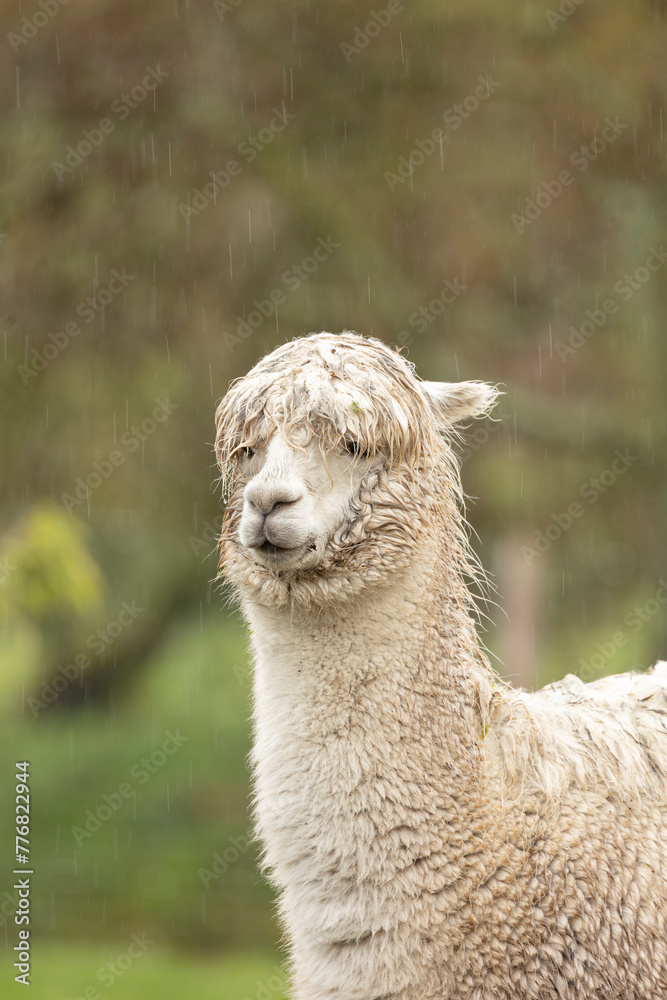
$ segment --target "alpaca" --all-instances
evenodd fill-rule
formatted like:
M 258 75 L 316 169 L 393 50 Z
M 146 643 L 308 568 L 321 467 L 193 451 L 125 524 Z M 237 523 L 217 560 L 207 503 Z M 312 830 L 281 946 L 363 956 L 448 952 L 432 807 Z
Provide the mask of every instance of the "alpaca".
M 216 455 L 230 491 L 221 536 L 221 572 L 234 587 L 250 627 L 254 659 L 254 780 L 256 829 L 274 885 L 289 950 L 294 1000 L 563 1000 L 647 1000 L 667 997 L 667 664 L 585 685 L 573 675 L 534 694 L 513 689 L 494 674 L 476 636 L 468 583 L 479 574 L 468 543 L 453 435 L 462 420 L 491 412 L 497 392 L 482 382 L 438 383 L 419 380 L 407 360 L 378 341 L 349 332 L 306 336 L 276 349 L 233 385 L 217 410 Z

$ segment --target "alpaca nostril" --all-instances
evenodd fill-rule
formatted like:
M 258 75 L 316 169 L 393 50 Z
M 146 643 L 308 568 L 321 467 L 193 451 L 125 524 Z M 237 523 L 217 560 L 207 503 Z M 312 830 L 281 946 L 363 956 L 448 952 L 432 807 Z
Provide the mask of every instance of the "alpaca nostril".
M 246 491 L 246 500 L 251 507 L 266 518 L 271 514 L 292 506 L 302 499 L 302 493 L 298 493 L 291 491 L 284 493 L 276 493 L 273 491 Z
M 280 510 L 291 506 L 296 503 L 298 498 L 291 500 L 280 500 L 276 501 L 271 510 L 267 511 L 265 515 L 267 517 L 271 514 Z

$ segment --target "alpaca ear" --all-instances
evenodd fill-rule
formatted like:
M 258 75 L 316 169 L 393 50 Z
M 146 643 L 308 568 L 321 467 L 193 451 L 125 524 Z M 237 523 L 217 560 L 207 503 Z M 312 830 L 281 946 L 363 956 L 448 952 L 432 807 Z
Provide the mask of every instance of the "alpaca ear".
M 475 380 L 455 383 L 421 381 L 420 386 L 433 410 L 439 431 L 443 431 L 467 417 L 478 417 L 486 415 L 492 410 L 500 393 L 497 388 L 485 382 Z

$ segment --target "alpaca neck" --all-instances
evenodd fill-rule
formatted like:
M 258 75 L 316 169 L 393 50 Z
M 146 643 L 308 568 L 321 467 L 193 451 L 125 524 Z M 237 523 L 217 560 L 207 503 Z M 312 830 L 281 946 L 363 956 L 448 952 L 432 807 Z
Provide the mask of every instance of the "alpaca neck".
M 371 662 L 382 662 L 384 674 L 405 678 L 422 675 L 425 660 L 435 657 L 441 668 L 429 680 L 443 687 L 456 687 L 463 676 L 477 669 L 479 649 L 473 624 L 460 597 L 461 591 L 458 581 L 450 580 L 442 573 L 443 560 L 432 547 L 425 546 L 409 566 L 383 584 L 373 586 L 351 601 L 294 613 L 287 609 L 266 607 L 249 601 L 243 606 L 251 626 L 253 646 L 257 658 L 258 680 L 261 688 L 283 687 L 288 679 L 297 686 L 293 694 L 304 695 L 313 684 L 319 690 L 324 677 L 336 678 L 337 688 L 344 677 L 362 685 L 365 669 Z
M 483 729 L 479 706 L 488 700 L 488 677 L 478 661 L 475 632 L 454 582 L 442 577 L 443 555 L 425 545 L 409 567 L 386 583 L 369 589 L 351 603 L 290 617 L 289 612 L 248 604 L 245 609 L 251 625 L 256 662 L 255 689 L 256 746 L 255 753 L 260 809 L 263 795 L 271 796 L 303 758 L 310 764 L 313 751 L 348 740 L 339 758 L 341 770 L 336 787 L 348 787 L 362 767 L 371 776 L 400 766 L 403 756 L 423 796 L 423 807 L 427 812 L 449 786 L 454 797 L 461 794 L 476 774 L 476 751 Z M 317 782 L 323 777 L 311 768 L 308 779 Z

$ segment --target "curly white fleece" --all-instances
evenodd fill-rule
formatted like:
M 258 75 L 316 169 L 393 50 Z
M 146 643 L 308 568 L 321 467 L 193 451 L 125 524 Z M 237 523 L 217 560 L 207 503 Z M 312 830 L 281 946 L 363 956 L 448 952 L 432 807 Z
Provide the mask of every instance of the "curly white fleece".
M 222 568 L 236 587 L 250 627 L 255 660 L 255 815 L 290 949 L 294 1000 L 553 1000 L 655 1000 L 667 998 L 667 663 L 644 675 L 624 675 L 585 686 L 573 676 L 531 695 L 499 682 L 479 648 L 464 577 L 470 566 L 456 465 L 442 423 L 489 407 L 494 395 L 471 388 L 458 393 L 424 389 L 406 362 L 379 342 L 348 334 L 302 338 L 270 355 L 253 370 L 252 406 L 244 379 L 233 387 L 218 411 L 218 448 L 223 468 L 231 467 L 230 498 L 222 540 Z M 361 426 L 354 406 L 344 417 L 373 453 L 386 455 L 382 469 L 364 481 L 346 524 L 334 535 L 322 563 L 302 574 L 259 567 L 236 537 L 244 480 L 234 454 L 253 438 L 267 413 L 287 440 L 296 427 L 320 437 L 330 449 L 350 427 L 338 428 L 338 379 L 354 402 L 376 377 L 388 397 L 375 426 Z M 334 374 L 326 406 L 301 389 L 300 377 L 327 364 L 321 346 L 335 347 Z M 390 395 L 405 416 L 387 437 L 392 411 Z

